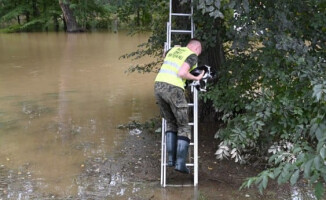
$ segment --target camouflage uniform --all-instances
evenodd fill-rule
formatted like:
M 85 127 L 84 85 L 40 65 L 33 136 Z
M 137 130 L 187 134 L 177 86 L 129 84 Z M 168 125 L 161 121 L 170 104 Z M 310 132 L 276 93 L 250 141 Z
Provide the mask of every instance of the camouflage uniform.
M 157 102 L 160 108 L 161 114 L 167 123 L 167 127 L 166 131 L 178 132 L 178 136 L 182 136 L 187 137 L 191 140 L 191 128 L 188 124 L 189 121 L 188 116 L 188 107 L 186 99 L 184 90 L 182 88 L 163 82 L 155 82 L 154 91 Z

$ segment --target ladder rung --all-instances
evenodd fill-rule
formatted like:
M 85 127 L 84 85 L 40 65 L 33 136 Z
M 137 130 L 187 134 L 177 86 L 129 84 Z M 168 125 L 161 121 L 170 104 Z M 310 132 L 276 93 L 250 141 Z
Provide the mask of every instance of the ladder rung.
M 190 167 L 195 165 L 193 163 L 189 163 L 187 164 L 186 165 L 186 166 L 190 166 Z M 163 166 L 168 166 L 168 164 L 166 163 L 164 164 L 163 162 Z
M 194 125 L 194 123 L 188 123 L 188 125 Z
M 171 30 L 171 33 L 190 33 L 191 35 L 192 31 L 193 30 Z
M 194 104 L 192 103 L 188 103 L 188 106 L 194 106 Z
M 193 146 L 195 144 L 192 142 L 188 144 L 191 146 Z M 167 144 L 163 143 L 163 147 L 164 146 Z
M 192 14 L 190 13 L 171 13 L 172 16 L 192 16 Z
M 170 184 L 167 184 L 164 186 L 175 187 L 192 187 L 195 185 L 191 184 L 177 185 Z

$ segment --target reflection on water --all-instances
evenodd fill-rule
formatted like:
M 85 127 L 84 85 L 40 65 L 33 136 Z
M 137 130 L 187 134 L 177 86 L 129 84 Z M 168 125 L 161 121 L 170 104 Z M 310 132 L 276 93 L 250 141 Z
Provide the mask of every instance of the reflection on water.
M 8 197 L 18 199 L 38 189 L 42 193 L 67 196 L 75 195 L 83 190 L 81 186 L 77 186 L 76 179 L 83 169 L 85 160 L 94 157 L 106 157 L 124 137 L 124 132 L 115 128 L 120 124 L 133 120 L 143 121 L 148 119 L 158 112 L 152 96 L 152 86 L 154 75 L 140 75 L 136 74 L 128 75 L 124 73 L 132 62 L 127 60 L 119 60 L 119 56 L 136 49 L 138 44 L 145 42 L 148 36 L 140 35 L 130 37 L 122 33 L 117 34 L 105 33 L 77 34 L 51 33 L 35 33 L 23 34 L 0 34 L 0 167 L 1 173 L 5 173 L 6 177 L 22 176 L 21 183 L 14 186 L 20 188 L 3 187 L 4 181 L 0 182 L 0 188 L 10 188 L 10 191 L 0 191 Z M 123 182 L 119 175 L 111 175 L 106 181 L 111 185 L 118 181 Z M 138 62 L 148 62 L 144 59 Z M 121 189 L 118 193 L 125 193 Z

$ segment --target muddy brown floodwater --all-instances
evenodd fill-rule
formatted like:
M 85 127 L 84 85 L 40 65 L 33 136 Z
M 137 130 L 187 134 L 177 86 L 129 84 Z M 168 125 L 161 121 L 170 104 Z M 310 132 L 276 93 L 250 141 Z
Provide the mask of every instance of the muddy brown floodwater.
M 155 74 L 132 74 L 128 75 L 124 73 L 134 61 L 118 58 L 122 55 L 137 49 L 137 45 L 148 40 L 148 34 L 131 36 L 121 32 L 116 34 L 112 33 L 87 33 L 83 34 L 41 33 L 0 34 L 0 200 L 5 199 L 203 199 L 291 199 L 295 200 L 314 199 L 303 183 L 297 187 L 283 186 L 278 188 L 274 183 L 262 196 L 254 189 L 238 191 L 238 189 L 244 179 L 258 172 L 254 167 L 237 165 L 229 161 L 218 161 L 214 158 L 217 142 L 212 138 L 217 127 L 205 124 L 200 124 L 199 183 L 198 188 L 160 188 L 160 134 L 154 133 L 154 129 L 144 130 L 140 133 L 134 134 L 130 129 L 116 129 L 121 124 L 125 124 L 131 121 L 146 121 L 158 115 L 158 109 L 155 103 L 152 90 Z M 167 181 L 176 182 L 191 182 L 193 176 L 179 174 L 169 168 Z M 136 63 L 147 63 L 150 58 L 144 58 Z

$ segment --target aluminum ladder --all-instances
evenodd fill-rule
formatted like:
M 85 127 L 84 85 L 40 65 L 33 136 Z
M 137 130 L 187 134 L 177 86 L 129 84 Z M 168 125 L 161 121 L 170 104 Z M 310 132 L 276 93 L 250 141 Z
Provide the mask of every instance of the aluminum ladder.
M 164 187 L 168 186 L 177 187 L 181 187 L 192 186 L 196 187 L 198 184 L 198 91 L 194 86 L 199 83 L 193 82 L 191 85 L 191 89 L 193 96 L 193 103 L 188 103 L 188 106 L 193 108 L 193 121 L 188 124 L 192 126 L 192 141 L 189 146 L 188 155 L 193 148 L 193 163 L 186 163 L 186 167 L 193 167 L 193 171 L 194 175 L 193 180 L 193 184 L 183 184 L 179 185 L 173 184 L 167 184 L 167 159 L 166 138 L 165 134 L 166 128 L 166 122 L 164 118 L 162 120 L 162 130 L 161 153 L 161 186 Z M 191 8 L 190 9 L 190 13 L 173 13 L 172 4 L 172 0 L 170 0 L 169 11 L 169 22 L 167 22 L 167 34 L 166 41 L 164 45 L 164 51 L 167 52 L 171 47 L 171 34 L 190 34 L 192 39 L 194 36 L 194 31 L 195 29 L 193 19 L 193 1 L 189 0 Z M 191 22 L 190 30 L 172 29 L 172 23 L 173 17 L 186 17 L 190 18 L 190 24 Z

